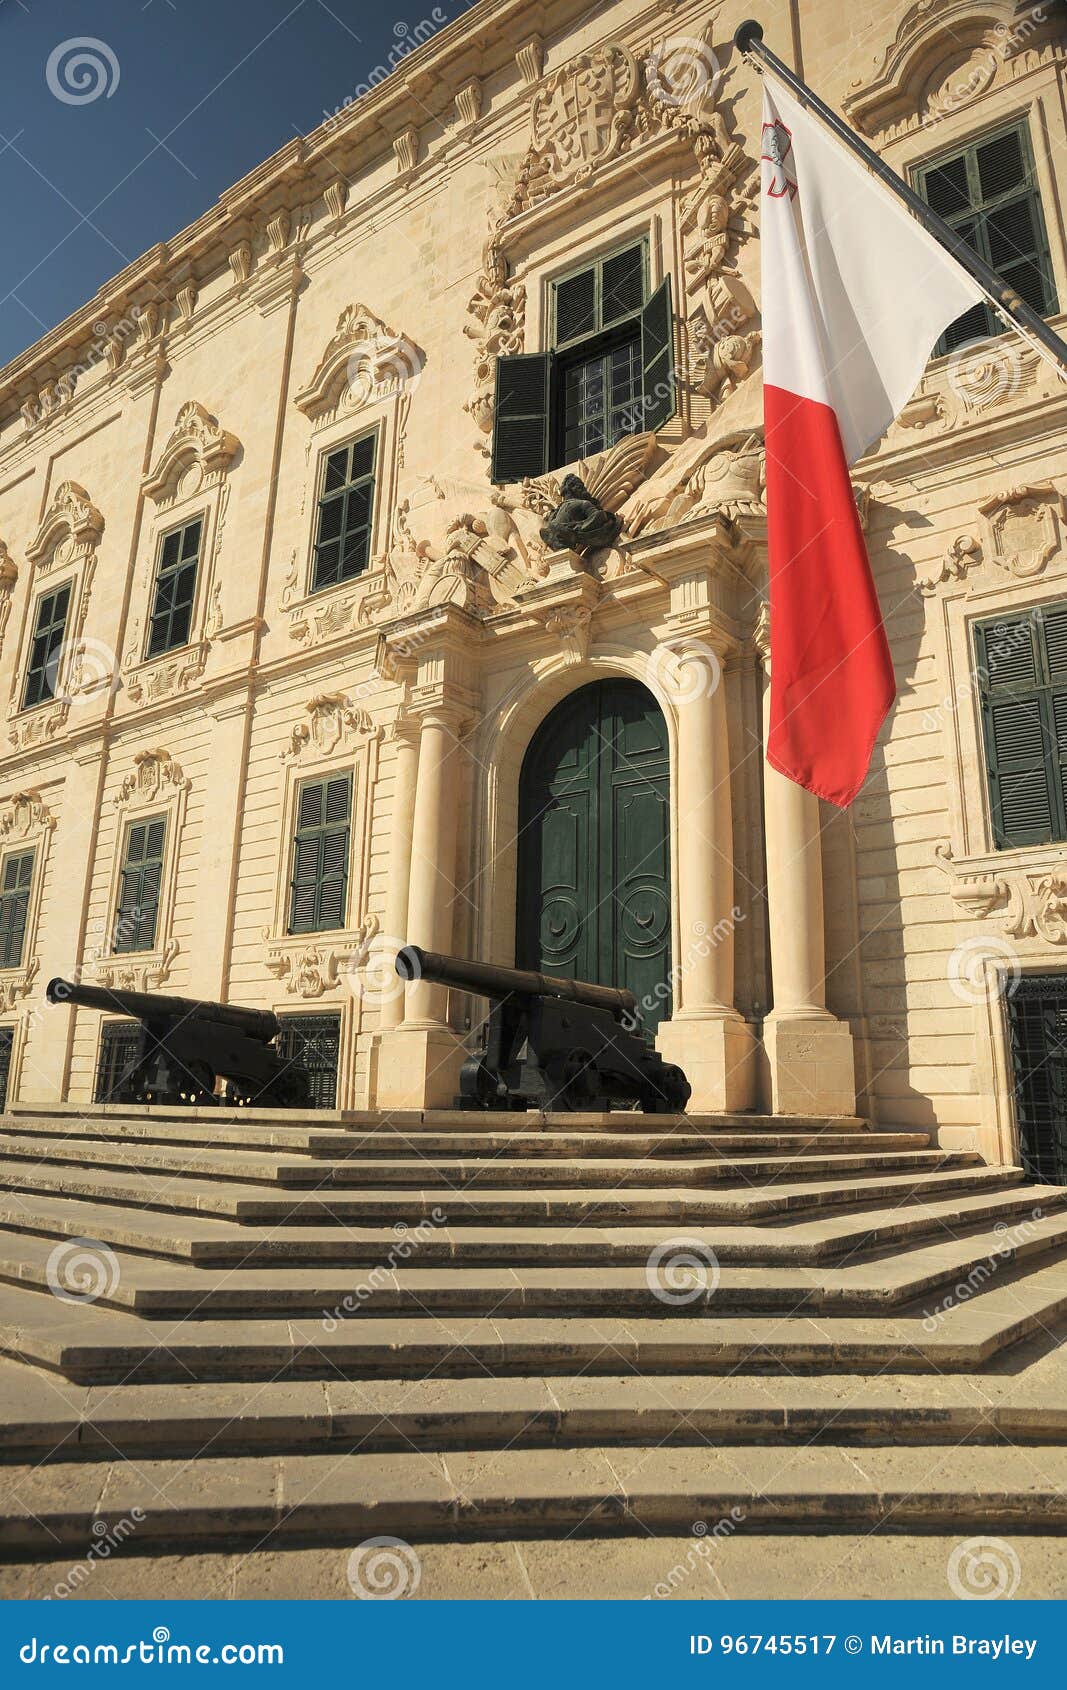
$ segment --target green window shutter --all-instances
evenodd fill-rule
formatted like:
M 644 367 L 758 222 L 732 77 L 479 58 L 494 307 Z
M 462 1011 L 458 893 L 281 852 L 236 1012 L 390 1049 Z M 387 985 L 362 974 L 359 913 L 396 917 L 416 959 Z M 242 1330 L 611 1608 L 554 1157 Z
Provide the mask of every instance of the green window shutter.
M 38 601 L 22 707 L 30 708 L 54 699 L 72 587 L 68 584 L 42 595 Z
M 345 923 L 351 811 L 351 776 L 347 774 L 305 784 L 298 793 L 290 888 L 289 931 L 294 934 L 342 928 Z
M 328 453 L 323 463 L 321 490 L 318 507 L 312 582 L 312 591 L 320 591 L 353 578 L 365 571 L 369 564 L 375 492 L 377 432 L 373 430 Z
M 151 658 L 189 643 L 203 528 L 203 517 L 199 517 L 164 536 L 160 548 L 146 647 L 146 657 Z
M 554 286 L 555 313 L 555 344 L 559 346 L 595 333 L 599 327 L 597 307 L 597 267 L 593 266 L 561 280 Z
M 128 827 L 120 876 L 119 893 L 114 922 L 112 948 L 114 953 L 125 954 L 151 950 L 155 944 L 161 888 L 166 826 L 166 817 L 156 817 L 133 823 Z
M 671 284 L 668 276 L 642 309 L 641 318 L 642 378 L 644 398 L 642 432 L 658 430 L 676 411 L 676 391 L 673 346 L 673 322 Z
M 982 701 L 983 729 L 995 841 L 998 849 L 1046 843 L 1067 838 L 1067 606 L 1048 611 L 1039 608 L 1025 615 L 978 624 L 975 636 Z
M 1019 123 L 989 135 L 921 167 L 915 174 L 916 186 L 929 205 L 1038 312 L 1048 315 L 1058 309 L 1051 260 L 1026 123 Z M 1003 326 L 988 305 L 975 305 L 949 326 L 938 347 L 938 352 L 950 351 L 973 340 L 1000 334 Z
M 35 853 L 31 851 L 7 856 L 0 877 L 0 968 L 15 968 L 21 966 Z
M 526 477 L 543 475 L 548 467 L 550 398 L 552 386 L 552 353 L 514 355 L 497 358 L 496 399 L 494 421 L 491 480 L 498 484 L 518 482 Z

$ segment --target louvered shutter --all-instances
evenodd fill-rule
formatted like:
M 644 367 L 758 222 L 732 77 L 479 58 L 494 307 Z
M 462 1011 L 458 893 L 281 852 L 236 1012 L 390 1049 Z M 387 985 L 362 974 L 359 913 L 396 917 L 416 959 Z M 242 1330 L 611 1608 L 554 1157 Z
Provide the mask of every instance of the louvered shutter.
M 642 376 L 644 401 L 643 426 L 644 431 L 656 431 L 674 414 L 676 409 L 676 394 L 673 346 L 673 322 L 671 284 L 668 276 L 642 309 L 641 316 Z
M 550 403 L 553 359 L 550 353 L 514 355 L 497 359 L 496 397 L 494 422 L 491 479 L 498 484 L 517 482 L 525 477 L 543 475 L 548 468 Z
M 1057 700 L 1048 683 L 1040 619 L 1032 615 L 980 625 L 976 633 L 983 698 L 984 737 L 996 845 L 1003 848 L 1044 843 L 1064 836 L 1063 777 L 1055 723 Z
M 1044 614 L 1043 629 L 1046 666 L 1050 685 L 1050 708 L 1052 736 L 1054 741 L 1053 774 L 1060 804 L 1060 814 L 1063 827 L 1058 837 L 1067 838 L 1067 606 Z
M 309 783 L 301 788 L 297 800 L 297 824 L 293 852 L 289 930 L 293 933 L 319 931 L 344 927 L 350 834 L 351 776 L 345 775 Z
M 593 266 L 554 285 L 555 310 L 555 339 L 557 347 L 594 333 L 598 329 L 596 292 L 597 268 Z
M 637 314 L 643 307 L 645 296 L 645 264 L 644 245 L 640 243 L 604 260 L 602 267 L 602 302 L 600 327 L 606 327 Z

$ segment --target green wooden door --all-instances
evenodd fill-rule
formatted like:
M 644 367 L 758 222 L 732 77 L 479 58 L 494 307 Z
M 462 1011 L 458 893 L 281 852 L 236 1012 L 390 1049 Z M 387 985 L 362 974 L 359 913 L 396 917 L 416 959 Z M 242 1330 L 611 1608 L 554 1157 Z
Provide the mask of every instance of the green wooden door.
M 650 693 L 636 682 L 614 679 L 592 684 L 569 696 L 545 719 L 527 749 L 520 782 L 520 822 L 516 950 L 518 966 L 632 989 L 643 1004 L 643 1020 L 650 1031 L 670 1012 L 669 758 L 665 720 Z

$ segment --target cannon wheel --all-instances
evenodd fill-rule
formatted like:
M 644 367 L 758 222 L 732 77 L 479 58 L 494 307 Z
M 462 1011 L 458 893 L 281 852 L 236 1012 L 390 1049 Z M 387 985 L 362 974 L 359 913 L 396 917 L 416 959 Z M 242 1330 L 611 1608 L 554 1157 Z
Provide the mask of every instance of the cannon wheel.
M 587 1107 L 592 1107 L 597 1093 L 597 1072 L 594 1058 L 590 1051 L 581 1047 L 551 1056 L 546 1064 L 546 1074 L 549 1109 L 572 1111 Z
M 215 1073 L 209 1064 L 196 1060 L 187 1063 L 181 1081 L 182 1092 L 189 1094 L 186 1100 L 192 1107 L 216 1102 L 215 1091 Z

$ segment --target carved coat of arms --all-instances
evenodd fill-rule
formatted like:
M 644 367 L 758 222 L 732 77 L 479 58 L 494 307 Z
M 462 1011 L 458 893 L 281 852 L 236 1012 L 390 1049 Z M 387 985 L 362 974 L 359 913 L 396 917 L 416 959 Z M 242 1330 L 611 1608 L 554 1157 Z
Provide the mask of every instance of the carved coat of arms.
M 536 168 L 532 172 L 546 192 L 584 179 L 596 165 L 616 154 L 633 123 L 633 111 L 639 88 L 639 72 L 632 54 L 617 43 L 580 55 L 553 75 L 533 101 L 530 151 L 536 158 Z

